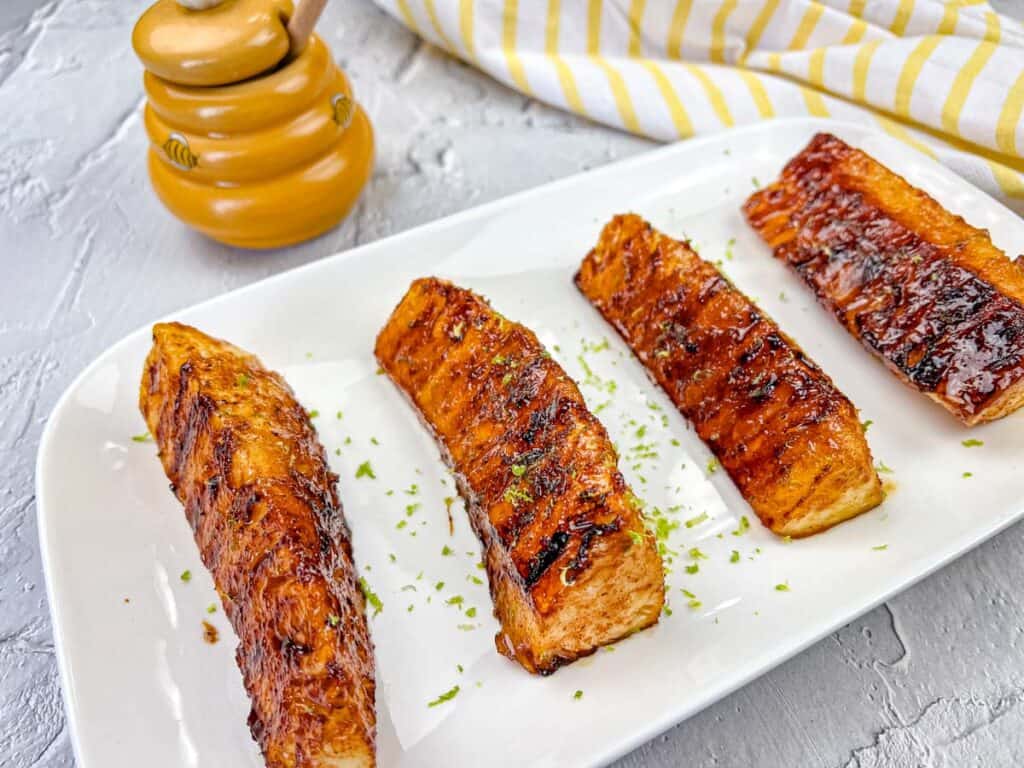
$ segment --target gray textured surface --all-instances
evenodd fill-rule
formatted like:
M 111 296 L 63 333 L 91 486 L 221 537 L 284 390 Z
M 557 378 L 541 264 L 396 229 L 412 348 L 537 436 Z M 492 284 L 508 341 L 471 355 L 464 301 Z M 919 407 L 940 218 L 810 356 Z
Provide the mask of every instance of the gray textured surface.
M 480 203 L 643 150 L 647 143 L 583 122 L 535 104 L 426 47 L 366 2 L 334 0 L 321 27 L 377 126 L 380 145 L 376 174 L 354 217 L 340 229 L 303 247 L 267 254 L 240 253 L 211 243 L 187 231 L 164 212 L 149 191 L 144 174 L 140 71 L 128 46 L 130 26 L 143 5 L 137 0 L 2 0 L 0 7 L 0 594 L 0 767 L 49 768 L 74 765 L 61 702 L 37 543 L 33 481 L 34 458 L 44 421 L 60 392 L 84 365 L 113 341 L 156 316 L 283 270 Z M 1024 764 L 1024 593 L 1024 527 L 1016 526 L 966 557 L 624 759 L 618 766 L 896 767 L 1017 766 Z

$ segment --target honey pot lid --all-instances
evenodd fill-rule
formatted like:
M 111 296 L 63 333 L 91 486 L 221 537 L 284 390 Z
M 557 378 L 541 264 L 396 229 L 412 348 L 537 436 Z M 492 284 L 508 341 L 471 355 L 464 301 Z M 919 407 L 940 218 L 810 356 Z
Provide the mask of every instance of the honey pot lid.
M 132 40 L 134 50 L 146 69 L 157 76 L 178 84 L 196 86 L 216 86 L 239 82 L 273 69 L 285 58 L 289 50 L 289 37 L 286 24 L 294 9 L 292 0 L 158 0 L 140 18 L 133 31 Z

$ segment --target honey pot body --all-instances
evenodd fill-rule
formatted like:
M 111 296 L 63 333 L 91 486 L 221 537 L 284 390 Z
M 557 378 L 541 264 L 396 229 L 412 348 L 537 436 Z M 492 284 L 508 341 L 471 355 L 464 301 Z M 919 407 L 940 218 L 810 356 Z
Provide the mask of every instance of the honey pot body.
M 168 209 L 183 221 L 219 241 L 246 248 L 273 248 L 316 237 L 334 226 L 350 211 L 373 168 L 373 134 L 368 118 L 354 101 L 348 80 L 335 65 L 322 41 L 315 36 L 302 55 L 275 72 L 234 85 L 205 87 L 175 85 L 146 72 L 145 126 L 151 142 L 149 172 L 155 190 Z
M 165 206 L 179 219 L 216 240 L 236 246 L 261 249 L 284 246 L 315 237 L 335 226 L 351 209 L 372 171 L 374 146 L 372 127 L 365 113 L 355 102 L 349 81 L 335 63 L 325 43 L 314 34 L 298 56 L 238 82 L 222 83 L 228 73 L 246 72 L 265 63 L 287 38 L 282 22 L 292 5 L 284 0 L 230 0 L 212 11 L 188 11 L 167 0 L 160 0 L 138 23 L 132 43 L 147 69 L 143 79 L 147 98 L 143 122 L 150 141 L 148 165 L 152 186 Z M 186 50 L 170 32 L 181 27 L 206 29 L 214 42 L 207 51 Z M 240 26 L 255 18 L 262 27 L 255 29 Z M 253 4 L 270 1 L 268 8 Z

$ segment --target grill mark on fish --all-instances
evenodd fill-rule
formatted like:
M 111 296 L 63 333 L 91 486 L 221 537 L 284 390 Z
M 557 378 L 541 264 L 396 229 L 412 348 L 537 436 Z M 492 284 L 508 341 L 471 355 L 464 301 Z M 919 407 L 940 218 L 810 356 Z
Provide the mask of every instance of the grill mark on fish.
M 570 535 L 565 531 L 557 531 L 542 544 L 542 548 L 534 555 L 529 564 L 524 580 L 527 589 L 537 583 L 544 574 L 558 558 L 565 549 L 570 539 Z

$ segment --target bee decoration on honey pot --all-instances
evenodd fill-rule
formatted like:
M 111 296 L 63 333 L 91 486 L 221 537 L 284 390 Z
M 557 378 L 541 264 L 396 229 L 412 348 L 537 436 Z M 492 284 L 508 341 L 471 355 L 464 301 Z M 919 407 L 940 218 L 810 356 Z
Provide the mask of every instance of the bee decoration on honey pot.
M 218 241 L 248 248 L 274 248 L 315 237 L 337 225 L 351 209 L 372 171 L 374 143 L 370 121 L 354 98 L 349 80 L 336 64 L 324 41 L 311 31 L 325 0 L 259 0 L 158 0 L 140 18 L 133 32 L 133 47 L 145 67 L 144 83 L 147 99 L 143 121 L 151 142 L 148 165 L 151 182 L 161 201 L 176 217 Z
M 172 132 L 162 146 L 164 152 L 171 164 L 183 171 L 190 171 L 199 164 L 199 158 L 190 150 L 187 138 L 180 133 Z
M 352 119 L 355 112 L 355 104 L 345 93 L 339 93 L 332 96 L 331 103 L 333 110 L 333 118 L 335 122 L 340 128 L 344 129 L 348 127 Z

